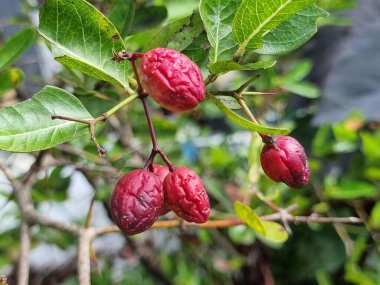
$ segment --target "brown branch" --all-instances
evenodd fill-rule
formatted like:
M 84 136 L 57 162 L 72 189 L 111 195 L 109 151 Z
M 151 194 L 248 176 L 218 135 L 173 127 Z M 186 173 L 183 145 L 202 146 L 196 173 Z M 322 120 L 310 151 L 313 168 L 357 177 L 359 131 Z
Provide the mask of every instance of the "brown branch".
M 78 258 L 77 262 L 79 285 L 91 285 L 91 266 L 90 251 L 90 247 L 91 241 L 94 236 L 94 232 L 92 228 L 87 229 L 81 229 L 79 233 L 78 242 Z
M 152 229 L 173 228 L 183 227 L 184 228 L 207 228 L 211 229 L 220 228 L 226 228 L 230 227 L 244 224 L 245 223 L 237 219 L 227 219 L 223 220 L 212 220 L 205 222 L 207 223 L 200 224 L 185 222 L 180 220 L 176 220 L 158 221 L 153 224 Z M 293 216 L 289 214 L 287 218 L 287 222 L 298 223 L 343 223 L 358 224 L 363 222 L 360 218 L 354 217 L 321 217 L 316 215 L 306 216 Z M 96 236 L 105 234 L 113 232 L 120 232 L 119 228 L 115 225 L 110 226 L 95 228 L 95 234 Z M 268 215 L 262 216 L 259 218 L 263 221 L 282 221 L 283 217 L 284 216 L 279 213 Z
M 20 253 L 18 265 L 17 280 L 18 278 L 18 285 L 28 285 L 29 283 L 29 275 L 30 267 L 29 260 L 30 242 L 31 244 L 30 237 L 30 230 L 28 224 L 24 221 L 23 220 L 21 224 L 20 245 Z

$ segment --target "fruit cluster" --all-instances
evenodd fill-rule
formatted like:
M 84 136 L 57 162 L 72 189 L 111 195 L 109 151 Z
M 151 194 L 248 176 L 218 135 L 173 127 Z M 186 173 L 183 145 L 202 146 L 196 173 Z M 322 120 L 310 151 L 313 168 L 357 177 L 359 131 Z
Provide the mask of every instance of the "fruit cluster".
M 145 169 L 138 169 L 126 174 L 119 180 L 111 197 L 111 213 L 115 222 L 122 231 L 130 235 L 140 233 L 151 227 L 160 215 L 163 215 L 172 210 L 181 218 L 189 222 L 202 223 L 207 221 L 210 211 L 209 199 L 200 177 L 191 169 L 184 167 L 176 168 L 172 173 L 166 166 L 152 164 L 153 171 Z
M 159 216 L 168 213 L 171 209 L 181 218 L 188 222 L 203 223 L 207 221 L 210 213 L 209 199 L 200 177 L 191 169 L 184 167 L 177 168 L 165 159 L 168 166 L 153 164 L 154 155 L 158 153 L 163 156 L 163 152 L 157 150 L 154 134 L 152 138 L 153 146 L 152 154 L 143 169 L 135 170 L 125 175 L 118 181 L 111 198 L 111 214 L 116 224 L 124 233 L 131 235 L 140 233 L 152 226 Z M 142 98 L 146 113 L 149 112 L 146 105 L 145 92 L 163 107 L 174 112 L 189 110 L 197 106 L 205 97 L 205 87 L 201 73 L 197 65 L 184 55 L 174 50 L 162 48 L 157 48 L 141 56 L 141 63 L 138 70 L 134 64 Z M 151 127 L 151 135 L 155 131 L 148 115 L 148 123 Z M 133 58 L 133 65 L 136 58 Z
M 200 177 L 192 169 L 172 165 L 158 146 L 146 101 L 147 94 L 164 108 L 174 112 L 179 112 L 189 110 L 197 106 L 205 97 L 205 87 L 201 72 L 195 63 L 183 54 L 167 48 L 156 48 L 145 54 L 138 54 L 128 55 L 124 51 L 115 55 L 114 60 L 119 61 L 127 59 L 131 61 L 136 75 L 140 97 L 143 103 L 151 134 L 153 144 L 152 153 L 143 169 L 135 170 L 123 176 L 118 182 L 112 195 L 111 202 L 111 213 L 116 224 L 125 233 L 131 235 L 140 233 L 152 226 L 159 216 L 168 213 L 171 209 L 181 218 L 188 222 L 203 223 L 207 221 L 210 213 L 209 199 Z M 310 171 L 305 151 L 298 141 L 288 136 L 273 137 L 261 134 L 264 144 L 261 154 L 261 164 L 266 175 L 275 181 L 285 183 L 292 188 L 304 187 L 308 182 L 310 175 Z M 153 164 L 154 156 L 159 153 L 169 167 Z M 135 60 L 141 56 L 141 65 L 137 68 Z

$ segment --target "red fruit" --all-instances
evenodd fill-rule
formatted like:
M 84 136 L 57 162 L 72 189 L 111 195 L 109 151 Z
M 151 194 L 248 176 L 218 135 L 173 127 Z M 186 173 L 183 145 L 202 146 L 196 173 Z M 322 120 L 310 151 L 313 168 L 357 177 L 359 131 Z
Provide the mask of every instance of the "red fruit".
M 163 182 L 166 177 L 170 172 L 168 167 L 161 165 L 157 164 L 153 164 L 153 173 L 158 176 L 161 181 Z
M 160 214 L 161 209 L 164 199 L 162 183 L 158 176 L 147 170 L 139 169 L 131 172 L 125 175 L 118 181 L 111 198 L 111 214 L 117 226 L 124 232 L 129 235 L 137 234 L 142 232 L 149 228 L 157 219 Z
M 177 112 L 188 110 L 197 106 L 200 101 L 204 100 L 205 96 L 205 87 L 201 72 L 197 65 L 193 62 L 185 55 L 174 50 L 166 48 L 157 48 L 150 51 L 143 56 L 138 71 L 141 84 L 144 90 L 159 104 L 170 111 Z
M 158 176 L 162 183 L 166 177 L 170 172 L 168 168 L 168 167 L 162 165 L 154 164 L 153 165 L 153 173 Z M 163 202 L 161 210 L 160 215 L 164 215 L 168 213 L 171 210 L 166 200 L 165 195 L 164 196 L 164 202 Z
M 265 174 L 273 180 L 279 182 L 283 182 L 292 188 L 299 188 L 305 186 L 308 182 L 310 175 L 310 171 L 309 166 L 305 152 L 301 144 L 295 139 L 289 136 L 281 136 L 274 138 L 274 143 L 265 143 L 261 153 L 261 164 Z
M 206 222 L 209 216 L 210 210 L 209 199 L 200 177 L 195 172 L 188 168 L 184 167 L 180 167 L 173 172 L 167 175 L 164 181 L 164 189 L 169 207 L 181 218 L 189 222 L 202 223 Z

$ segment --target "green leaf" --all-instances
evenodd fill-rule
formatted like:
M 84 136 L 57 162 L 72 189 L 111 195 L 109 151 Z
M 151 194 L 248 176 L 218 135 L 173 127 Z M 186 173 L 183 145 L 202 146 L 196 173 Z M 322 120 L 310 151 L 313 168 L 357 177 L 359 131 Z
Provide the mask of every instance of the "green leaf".
M 260 218 L 251 208 L 244 204 L 239 201 L 235 201 L 234 206 L 235 212 L 240 220 L 242 221 L 257 232 L 258 233 L 265 236 L 266 232 L 264 227 Z
M 243 0 L 230 0 L 226 1 L 214 0 L 201 0 L 199 8 L 201 15 L 208 37 L 211 47 L 209 58 L 210 62 L 214 62 L 231 59 L 237 49 L 237 45 L 233 38 L 231 21 L 232 22 L 236 12 Z
M 68 196 L 67 190 L 71 182 L 71 176 L 63 176 L 62 173 L 64 168 L 63 166 L 59 166 L 54 168 L 50 175 L 48 175 L 40 180 L 37 181 L 33 186 L 32 195 L 33 201 L 37 202 L 41 202 L 49 200 L 50 201 L 61 201 L 61 202 L 66 200 Z
M 306 98 L 313 99 L 317 98 L 320 96 L 320 92 L 318 87 L 314 84 L 313 83 L 304 81 L 305 82 L 289 82 L 284 84 L 283 87 L 287 90 L 293 93 Z
M 371 227 L 378 230 L 379 228 L 380 230 L 380 202 L 377 202 L 373 208 L 370 215 L 369 223 Z
M 271 245 L 281 244 L 287 241 L 288 237 L 288 233 L 286 231 L 280 224 L 270 221 L 263 221 L 261 222 L 265 230 L 265 235 L 258 235 L 258 238 L 265 242 L 270 244 Z
M 326 124 L 321 126 L 320 126 L 312 142 L 312 153 L 318 157 L 322 157 L 331 153 L 333 149 L 333 143 L 332 139 L 333 139 L 332 133 L 330 125 Z
M 120 34 L 124 36 L 127 35 L 133 23 L 134 18 L 135 14 L 135 8 L 136 4 L 132 1 L 131 0 L 127 1 L 120 0 L 114 5 L 113 6 L 108 17 L 115 27 L 120 33 Z
M 218 100 L 222 102 L 228 109 L 233 110 L 238 110 L 242 108 L 241 106 L 234 97 L 228 96 L 216 96 Z
M 251 229 L 244 225 L 239 225 L 237 226 L 228 228 L 228 233 L 229 237 L 234 243 L 246 245 L 252 245 L 255 240 L 256 236 L 254 231 L 251 230 Z
M 190 20 L 189 24 L 183 26 L 180 30 L 176 31 L 168 41 L 168 43 L 167 47 L 176 50 L 181 51 L 191 45 L 194 39 L 198 37 L 203 31 L 204 30 L 202 21 L 200 16 L 199 13 L 194 12 L 190 19 Z
M 291 82 L 298 82 L 302 80 L 311 72 L 313 65 L 312 61 L 306 59 L 302 59 L 289 71 L 286 74 L 283 78 L 284 81 Z
M 367 133 L 369 132 L 364 132 L 360 133 L 360 135 L 362 142 L 362 151 L 365 156 L 366 159 L 370 162 L 378 162 L 380 158 L 380 150 L 379 146 L 380 142 L 380 131 L 375 134 Z
M 264 54 L 284 54 L 294 50 L 306 43 L 317 31 L 317 19 L 321 17 L 327 17 L 328 13 L 315 5 L 312 5 L 294 15 L 278 26 L 264 35 L 263 40 L 264 41 L 263 46 L 257 53 Z
M 124 44 L 117 30 L 111 22 L 100 12 L 88 2 L 81 0 L 72 0 L 68 1 L 58 0 L 46 0 L 40 14 L 40 22 L 39 31 L 41 35 L 53 44 L 53 53 L 56 60 L 63 64 L 80 71 L 99 80 L 103 80 L 128 89 L 128 76 L 130 72 L 130 66 L 127 60 L 119 63 L 110 60 L 113 57 L 112 50 L 118 51 L 125 50 Z
M 365 169 L 363 174 L 364 174 L 365 177 L 370 180 L 375 180 L 380 181 L 380 168 L 378 167 L 369 167 Z
M 242 117 L 229 109 L 224 103 L 219 100 L 214 96 L 209 96 L 209 97 L 218 107 L 223 113 L 235 123 L 240 126 L 248 130 L 272 135 L 283 135 L 287 134 L 291 131 L 287 129 L 275 128 L 267 127 L 256 124 Z
M 155 26 L 159 24 L 165 20 L 168 14 L 166 7 L 162 6 L 142 6 L 135 10 L 136 11 L 133 24 L 133 32 L 137 31 Z
M 345 180 L 338 184 L 326 185 L 326 195 L 332 199 L 353 199 L 369 197 L 374 197 L 377 193 L 375 185 L 363 181 L 353 180 Z
M 51 120 L 51 114 L 62 114 L 73 118 L 88 119 L 92 117 L 77 98 L 64 90 L 51 86 L 47 86 L 29 100 L 20 103 L 0 110 L 0 149 L 15 152 L 31 152 L 49 148 L 68 141 L 87 133 L 88 131 L 88 126 L 84 124 L 62 120 Z
M 240 7 L 237 11 L 233 21 L 233 34 L 236 41 L 239 45 L 239 48 L 237 52 L 237 56 L 242 56 L 246 49 L 258 49 L 263 47 L 263 35 L 279 25 L 293 15 L 314 3 L 316 0 L 275 0 L 271 1 L 255 0 L 244 0 Z
M 153 38 L 144 48 L 145 51 L 148 51 L 154 48 L 159 47 L 166 47 L 170 44 L 172 46 L 176 45 L 175 48 L 176 50 L 180 51 L 188 47 L 192 43 L 193 39 L 200 35 L 204 27 L 200 28 L 199 13 L 195 12 L 188 16 L 174 21 L 170 23 L 161 29 Z M 189 38 L 183 37 L 180 43 L 175 44 L 172 39 L 175 38 L 179 39 L 181 36 L 181 31 L 185 29 Z M 195 26 L 195 30 L 191 31 L 193 23 Z
M 36 38 L 36 33 L 35 29 L 31 28 L 25 28 L 7 40 L 7 41 L 4 45 L 0 47 L 0 69 L 1 69 L 12 64 L 31 46 L 34 42 Z
M 227 60 L 225 61 L 219 61 L 214 63 L 210 63 L 209 65 L 209 69 L 212 74 L 216 74 L 216 75 L 225 73 L 230 71 L 243 70 L 252 70 L 265 69 L 273 67 L 276 63 L 276 61 L 275 60 L 266 62 L 258 61 L 260 62 L 245 64 L 243 65 L 236 62 L 232 60 Z
M 24 79 L 24 74 L 22 70 L 18 68 L 9 68 L 2 71 L 0 71 L 0 96 L 4 94 L 5 92 L 13 89 L 17 87 Z
M 209 47 L 207 36 L 205 32 L 202 32 L 198 37 L 193 40 L 193 42 L 185 49 L 181 51 L 186 55 L 194 62 L 200 67 L 206 67 L 208 63 Z

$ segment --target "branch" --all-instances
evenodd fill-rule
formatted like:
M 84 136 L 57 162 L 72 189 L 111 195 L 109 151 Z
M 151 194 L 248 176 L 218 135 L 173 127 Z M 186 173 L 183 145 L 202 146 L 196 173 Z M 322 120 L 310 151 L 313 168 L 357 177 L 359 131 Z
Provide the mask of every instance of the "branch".
M 175 228 L 181 227 L 184 228 L 226 228 L 244 224 L 243 222 L 237 219 L 227 219 L 223 220 L 214 220 L 208 221 L 202 224 L 191 223 L 178 220 L 156 221 L 150 229 Z M 354 217 L 321 217 L 316 215 L 306 216 L 293 216 L 289 214 L 287 218 L 287 222 L 298 223 L 343 223 L 358 224 L 363 222 L 360 218 Z M 116 225 L 110 226 L 95 228 L 95 235 L 97 236 L 109 233 L 116 232 L 120 231 Z M 276 214 L 266 215 L 259 218 L 263 221 L 283 221 L 283 215 L 279 213 L 274 213 Z
M 18 285 L 28 285 L 29 283 L 29 273 L 30 267 L 29 260 L 30 242 L 31 244 L 30 237 L 30 230 L 28 224 L 24 221 L 23 220 L 21 224 L 20 245 L 20 253 L 18 265 L 18 271 L 17 275 Z
M 88 228 L 90 229 L 81 229 L 79 233 L 78 242 L 78 264 L 77 264 L 79 283 L 81 285 L 91 285 L 91 266 L 90 251 L 90 247 L 91 241 L 94 236 L 94 232 L 92 228 Z

